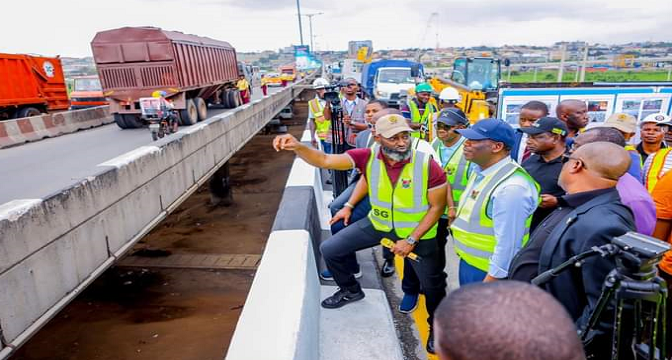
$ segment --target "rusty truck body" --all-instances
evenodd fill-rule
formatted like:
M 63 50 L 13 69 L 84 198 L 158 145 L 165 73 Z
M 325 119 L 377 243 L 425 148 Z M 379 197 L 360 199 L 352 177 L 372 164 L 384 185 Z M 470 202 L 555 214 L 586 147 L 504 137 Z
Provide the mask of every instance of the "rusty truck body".
M 134 128 L 142 126 L 140 114 L 139 98 L 149 97 L 156 91 L 165 91 L 167 99 L 173 102 L 180 115 L 181 125 L 191 125 L 206 118 L 208 105 L 215 104 L 230 108 L 238 107 L 242 102 L 235 86 L 238 78 L 237 58 L 235 50 L 229 43 L 174 31 L 168 31 L 153 27 L 126 27 L 98 32 L 91 43 L 94 58 L 104 94 L 110 105 L 110 110 L 120 128 Z

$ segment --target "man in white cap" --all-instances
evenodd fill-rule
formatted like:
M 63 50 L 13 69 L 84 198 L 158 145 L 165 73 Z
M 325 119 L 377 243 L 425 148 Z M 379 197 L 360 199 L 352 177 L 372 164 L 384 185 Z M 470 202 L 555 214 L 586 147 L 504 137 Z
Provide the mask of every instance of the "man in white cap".
M 645 163 L 649 156 L 655 153 L 659 150 L 667 147 L 663 140 L 665 135 L 661 128 L 661 127 L 657 125 L 665 120 L 665 114 L 660 113 L 658 114 L 654 114 L 648 115 L 645 119 L 640 122 L 641 137 L 641 141 L 636 148 L 642 157 L 642 159 Z
M 661 142 L 660 149 L 654 153 L 651 154 L 645 162 L 642 173 L 643 173 L 643 182 L 648 191 L 652 193 L 658 182 L 668 171 L 672 169 L 672 148 L 668 147 L 665 142 Z M 672 122 L 669 116 L 663 113 L 648 115 L 645 120 L 655 121 L 655 125 L 659 130 L 659 136 L 664 136 L 668 132 L 668 128 L 672 126 Z
M 275 138 L 272 144 L 277 151 L 283 150 L 294 151 L 301 159 L 316 167 L 338 170 L 358 169 L 366 180 L 372 209 L 368 216 L 348 226 L 321 244 L 320 251 L 339 288 L 336 293 L 322 301 L 322 307 L 331 309 L 340 307 L 364 298 L 364 292 L 352 272 L 352 265 L 347 263 L 352 252 L 378 245 L 383 237 L 396 241 L 392 250 L 397 256 L 406 257 L 412 252 L 420 256 L 422 260 L 410 262 L 417 274 L 426 298 L 430 331 L 427 347 L 427 352 L 434 353 L 432 324 L 434 311 L 445 294 L 446 276 L 439 264 L 438 246 L 436 241 L 437 223 L 445 209 L 447 192 L 446 179 L 443 169 L 428 155 L 413 149 L 411 145 L 411 129 L 402 115 L 385 115 L 375 123 L 375 141 L 379 146 L 350 150 L 343 154 L 328 155 L 302 144 L 291 135 L 282 135 Z
M 642 158 L 636 147 L 630 144 L 630 140 L 635 136 L 637 129 L 637 119 L 632 115 L 625 113 L 614 113 L 602 124 L 599 126 L 613 128 L 619 131 L 623 136 L 626 142 L 625 150 L 627 150 L 632 160 L 628 173 L 636 179 L 641 179 L 642 175 L 641 173 L 643 162 Z

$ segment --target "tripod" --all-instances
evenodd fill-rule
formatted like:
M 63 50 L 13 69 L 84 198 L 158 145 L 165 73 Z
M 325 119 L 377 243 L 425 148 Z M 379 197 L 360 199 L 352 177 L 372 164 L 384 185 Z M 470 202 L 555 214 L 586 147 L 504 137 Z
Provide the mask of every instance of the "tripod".
M 531 282 L 536 285 L 542 285 L 569 268 L 581 266 L 585 259 L 594 256 L 615 257 L 617 266 L 606 277 L 600 297 L 586 325 L 578 331 L 589 359 L 636 360 L 661 360 L 666 359 L 665 349 L 666 337 L 665 321 L 666 317 L 666 308 L 665 301 L 667 294 L 666 282 L 656 274 L 655 262 L 645 260 L 611 243 L 600 247 L 594 247 L 588 251 L 573 257 L 558 266 L 539 275 Z M 605 341 L 600 342 L 597 337 L 605 329 L 612 329 L 611 346 L 609 356 L 605 353 Z M 599 322 L 601 330 L 597 328 Z
M 345 152 L 345 147 L 346 141 L 345 136 L 346 132 L 345 125 L 343 121 L 343 108 L 337 96 L 336 99 L 330 102 L 331 112 L 331 125 L 332 147 L 332 154 L 341 154 Z M 333 190 L 334 198 L 338 197 L 348 186 L 348 175 L 347 171 L 333 170 Z

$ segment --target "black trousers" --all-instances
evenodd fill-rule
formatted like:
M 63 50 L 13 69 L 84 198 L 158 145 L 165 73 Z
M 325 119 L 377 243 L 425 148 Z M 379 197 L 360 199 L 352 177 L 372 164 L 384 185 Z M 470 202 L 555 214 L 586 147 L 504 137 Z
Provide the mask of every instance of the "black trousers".
M 405 294 L 413 295 L 417 295 L 422 292 L 420 279 L 412 267 L 412 261 L 407 258 L 404 261 L 404 272 L 402 284 L 402 289 Z M 447 237 L 449 233 L 448 226 L 448 219 L 441 218 L 438 222 L 436 241 L 438 248 L 438 265 L 441 269 L 445 269 L 446 264 L 445 249 L 447 242 Z M 446 276 L 444 271 L 444 276 Z M 444 282 L 445 284 L 445 277 Z
M 327 266 L 339 287 L 353 291 L 360 291 L 361 287 L 355 278 L 352 270 L 351 257 L 353 252 L 378 245 L 381 239 L 386 238 L 396 241 L 400 238 L 393 232 L 382 232 L 375 230 L 370 220 L 366 217 L 346 227 L 322 243 L 320 249 Z M 433 315 L 440 302 L 445 296 L 446 278 L 440 258 L 436 239 L 419 240 L 414 252 L 423 258 L 420 262 L 409 261 L 410 267 L 417 276 L 426 298 L 426 304 L 429 315 L 428 322 L 431 327 L 433 320 Z

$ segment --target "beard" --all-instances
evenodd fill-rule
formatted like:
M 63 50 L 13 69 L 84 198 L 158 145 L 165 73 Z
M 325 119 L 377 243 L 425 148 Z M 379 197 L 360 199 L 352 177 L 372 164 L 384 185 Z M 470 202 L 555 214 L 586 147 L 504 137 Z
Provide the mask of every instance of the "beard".
M 410 146 L 404 151 L 399 151 L 393 148 L 388 148 L 384 146 L 381 146 L 381 151 L 382 149 L 383 154 L 391 160 L 397 162 L 404 161 L 410 159 L 410 158 L 412 154 L 412 150 Z

